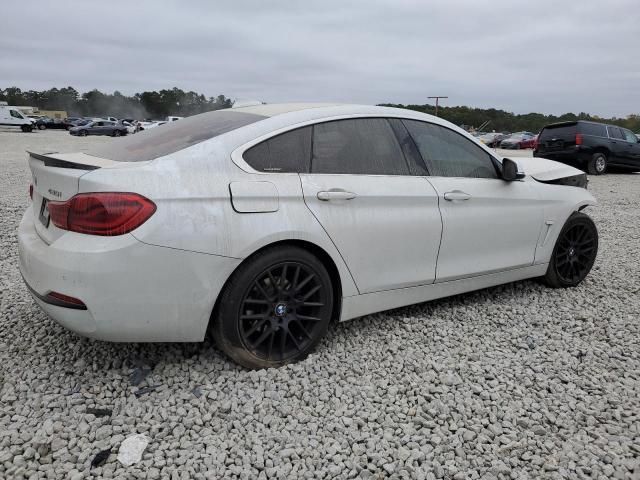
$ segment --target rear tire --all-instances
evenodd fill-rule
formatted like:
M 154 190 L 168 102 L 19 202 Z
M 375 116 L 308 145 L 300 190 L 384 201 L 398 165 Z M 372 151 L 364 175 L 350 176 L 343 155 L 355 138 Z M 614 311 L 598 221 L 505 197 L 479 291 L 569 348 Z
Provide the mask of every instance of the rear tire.
M 119 137 L 121 136 L 121 132 L 118 130 L 114 130 L 113 135 L 115 137 Z
M 45 130 L 46 128 L 46 126 L 44 125 L 39 125 L 38 128 L 40 130 Z
M 85 137 L 83 136 L 87 136 L 87 131 L 85 130 L 81 130 L 79 133 L 79 135 Z
M 563 227 L 557 239 L 547 271 L 543 279 L 546 284 L 553 288 L 561 288 L 574 287 L 581 283 L 590 271 L 596 259 L 598 247 L 598 233 L 595 224 L 588 215 L 575 211 L 569 218 Z
M 603 152 L 597 152 L 592 155 L 592 157 L 587 164 L 587 170 L 589 174 L 596 175 L 601 175 L 606 173 L 608 165 L 608 158 Z
M 233 273 L 220 296 L 217 307 L 211 319 L 210 332 L 220 349 L 236 362 L 250 369 L 277 367 L 304 359 L 315 348 L 327 331 L 333 310 L 333 291 L 329 274 L 320 260 L 304 249 L 293 246 L 267 248 L 246 261 Z

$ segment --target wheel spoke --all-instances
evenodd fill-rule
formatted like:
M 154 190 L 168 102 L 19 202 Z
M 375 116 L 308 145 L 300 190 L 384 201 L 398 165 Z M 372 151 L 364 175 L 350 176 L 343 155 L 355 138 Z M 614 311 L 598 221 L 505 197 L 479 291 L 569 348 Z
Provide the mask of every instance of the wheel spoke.
M 246 332 L 245 331 L 245 336 L 249 337 L 251 335 L 254 333 L 266 323 L 267 319 L 263 319 L 262 321 L 259 320 L 255 322 L 253 326 Z
M 302 301 L 304 302 L 305 301 L 312 296 L 321 289 L 321 285 L 317 285 L 313 288 L 302 297 Z
M 308 331 L 306 329 L 303 324 L 299 321 L 296 322 L 296 323 L 299 328 L 301 329 L 304 334 L 308 339 L 312 339 L 312 337 Z
M 311 280 L 315 277 L 315 274 L 312 273 L 304 280 L 297 286 L 295 291 L 298 292 Z
M 254 342 L 251 342 L 251 345 L 254 349 L 261 345 L 268 337 L 268 336 L 274 332 L 270 329 L 266 329 Z
M 276 332 L 275 331 L 271 331 L 271 335 L 269 341 L 267 352 L 267 357 L 271 359 L 273 347 L 275 335 Z
M 321 307 L 325 305 L 324 303 L 320 302 L 302 302 L 301 306 L 306 307 Z
M 268 271 L 268 276 L 272 286 L 273 286 L 273 289 L 277 291 L 277 292 L 282 290 L 281 289 L 278 282 L 276 280 L 272 274 L 271 271 Z
M 298 351 L 301 350 L 301 345 L 290 330 L 287 330 L 287 333 L 291 339 L 292 339 L 294 344 Z
M 257 304 L 268 305 L 272 302 L 267 301 L 269 300 L 259 299 L 247 297 L 244 301 L 244 303 Z
M 312 316 L 302 315 L 298 314 L 297 316 L 300 320 L 317 322 L 321 321 L 321 318 Z
M 266 292 L 263 287 L 260 283 L 260 281 L 256 281 L 255 284 L 262 295 L 263 295 L 266 300 L 273 301 L 273 297 Z

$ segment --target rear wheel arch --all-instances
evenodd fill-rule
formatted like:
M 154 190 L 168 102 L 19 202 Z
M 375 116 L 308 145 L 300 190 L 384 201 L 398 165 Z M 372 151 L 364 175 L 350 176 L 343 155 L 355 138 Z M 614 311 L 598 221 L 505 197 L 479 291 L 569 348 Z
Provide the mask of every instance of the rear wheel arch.
M 337 322 L 340 317 L 342 306 L 342 281 L 339 270 L 335 262 L 329 253 L 321 247 L 316 244 L 306 240 L 292 239 L 288 240 L 281 240 L 264 245 L 240 262 L 226 280 L 215 301 L 210 317 L 207 329 L 209 331 L 219 307 L 219 301 L 229 282 L 237 270 L 252 260 L 257 256 L 266 250 L 279 247 L 292 246 L 304 249 L 316 257 L 323 265 L 326 269 L 330 277 L 334 301 L 332 315 L 332 321 Z

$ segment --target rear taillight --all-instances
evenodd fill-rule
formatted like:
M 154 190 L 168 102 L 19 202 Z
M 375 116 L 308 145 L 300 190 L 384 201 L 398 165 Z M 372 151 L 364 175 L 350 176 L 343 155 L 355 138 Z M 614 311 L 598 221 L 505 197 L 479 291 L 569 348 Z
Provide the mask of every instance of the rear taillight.
M 137 228 L 152 216 L 156 209 L 156 205 L 150 200 L 140 195 L 133 193 L 108 192 L 78 194 L 64 202 L 48 202 L 47 205 L 51 220 L 58 228 L 80 233 L 105 236 L 115 236 L 125 234 Z
M 581 134 L 576 134 L 575 137 L 575 145 L 582 145 L 583 143 L 583 135 Z
M 29 189 L 29 195 L 31 200 L 33 200 L 33 191 L 34 189 L 33 184 L 30 184 Z

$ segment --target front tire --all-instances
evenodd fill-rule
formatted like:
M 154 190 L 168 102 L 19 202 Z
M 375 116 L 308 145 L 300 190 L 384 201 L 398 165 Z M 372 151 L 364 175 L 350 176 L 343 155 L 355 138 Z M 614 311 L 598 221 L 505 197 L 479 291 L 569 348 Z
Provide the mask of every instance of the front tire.
M 230 278 L 219 299 L 217 308 L 212 318 L 211 333 L 219 347 L 233 360 L 243 366 L 252 369 L 277 367 L 304 359 L 317 345 L 326 333 L 330 322 L 333 308 L 333 291 L 329 274 L 320 260 L 304 249 L 292 246 L 270 248 L 259 253 L 242 264 Z
M 601 175 L 605 173 L 607 169 L 608 165 L 608 159 L 606 155 L 601 152 L 597 152 L 592 155 L 592 157 L 587 164 L 587 170 L 589 174 L 596 175 Z
M 121 136 L 121 132 L 118 130 L 114 130 L 113 135 L 115 137 L 119 137 Z
M 569 218 L 563 227 L 557 240 L 552 255 L 544 280 L 547 285 L 554 288 L 561 288 L 574 287 L 581 283 L 590 271 L 596 259 L 598 247 L 598 234 L 596 226 L 590 217 L 580 212 L 575 212 Z

